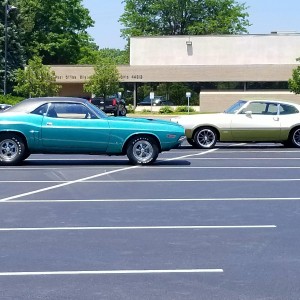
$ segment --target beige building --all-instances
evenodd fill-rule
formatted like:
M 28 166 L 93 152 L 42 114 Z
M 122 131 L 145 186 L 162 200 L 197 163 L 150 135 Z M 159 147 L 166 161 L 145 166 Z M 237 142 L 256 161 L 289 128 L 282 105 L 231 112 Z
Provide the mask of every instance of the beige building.
M 287 88 L 287 81 L 292 75 L 292 70 L 299 65 L 296 60 L 300 55 L 300 34 L 294 33 L 274 33 L 267 35 L 229 35 L 207 36 L 179 36 L 157 37 L 139 37 L 131 38 L 130 47 L 130 66 L 118 66 L 122 82 L 132 83 L 134 95 L 136 95 L 137 84 L 161 82 L 193 82 L 203 85 L 199 93 L 199 105 L 196 109 L 204 112 L 221 111 L 237 100 L 242 99 L 256 98 L 289 100 L 300 103 L 300 96 L 290 93 Z M 57 82 L 62 85 L 61 95 L 69 96 L 89 96 L 83 93 L 83 83 L 93 72 L 93 68 L 89 66 L 52 66 L 57 78 Z M 207 89 L 207 83 L 235 83 L 237 88 L 231 90 L 225 89 Z M 263 89 L 254 89 L 250 86 L 263 86 Z M 273 88 L 265 88 L 269 85 Z

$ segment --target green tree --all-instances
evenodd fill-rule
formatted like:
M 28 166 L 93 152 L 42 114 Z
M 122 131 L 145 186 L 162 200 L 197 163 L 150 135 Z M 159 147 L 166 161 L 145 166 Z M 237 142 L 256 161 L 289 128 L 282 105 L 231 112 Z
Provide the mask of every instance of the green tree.
M 19 0 L 15 0 L 22 16 L 22 26 L 25 31 L 24 42 L 26 46 L 27 57 L 30 58 L 36 55 L 43 57 L 43 63 L 48 64 L 75 64 L 81 56 L 81 51 L 88 47 L 94 48 L 95 46 L 87 32 L 87 28 L 93 26 L 94 22 L 91 18 L 87 9 L 83 7 L 80 0 Z
M 124 25 L 124 29 L 121 30 L 122 36 L 128 39 L 133 36 L 170 35 L 192 35 L 215 34 L 234 34 L 247 32 L 247 26 L 249 26 L 248 15 L 245 4 L 241 4 L 233 0 L 122 0 L 125 4 L 124 12 L 120 18 L 120 22 Z
M 293 69 L 292 76 L 293 77 L 289 79 L 288 83 L 290 91 L 296 94 L 300 94 L 300 66 L 296 67 L 298 68 Z M 300 62 L 300 58 L 295 59 Z
M 22 28 L 20 25 L 20 17 L 18 9 L 12 7 L 13 2 L 8 1 L 7 20 L 7 71 L 6 92 L 11 94 L 13 87 L 14 75 L 14 71 L 19 68 L 24 66 L 25 62 L 24 49 L 21 44 L 22 40 Z M 0 7 L 0 67 L 0 89 L 3 93 L 4 82 L 5 66 L 5 2 L 1 2 Z
M 117 92 L 119 88 L 120 73 L 118 72 L 116 64 L 109 58 L 101 58 L 94 67 L 94 74 L 90 76 L 86 83 L 84 85 L 84 90 L 93 94 L 96 96 L 106 96 Z
M 94 50 L 85 54 L 84 55 L 78 62 L 80 64 L 90 64 L 94 65 L 98 63 L 96 62 L 103 59 L 108 59 L 110 60 L 117 65 L 125 65 L 129 64 L 129 52 L 130 51 L 117 49 L 104 48 L 99 50 Z
M 27 97 L 53 96 L 57 95 L 59 90 L 62 87 L 56 84 L 55 72 L 51 71 L 50 67 L 42 64 L 42 58 L 37 56 L 30 60 L 29 61 L 28 66 L 24 69 L 18 69 L 16 72 L 16 84 L 13 90 L 18 94 Z

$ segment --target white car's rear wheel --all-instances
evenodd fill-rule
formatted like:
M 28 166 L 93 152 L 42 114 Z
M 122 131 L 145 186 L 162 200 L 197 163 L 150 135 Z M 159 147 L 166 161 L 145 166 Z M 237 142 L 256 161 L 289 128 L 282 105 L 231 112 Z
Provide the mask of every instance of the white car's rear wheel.
M 295 147 L 300 147 L 300 127 L 297 128 L 296 128 L 292 131 L 291 136 L 291 140 L 290 138 L 291 144 Z

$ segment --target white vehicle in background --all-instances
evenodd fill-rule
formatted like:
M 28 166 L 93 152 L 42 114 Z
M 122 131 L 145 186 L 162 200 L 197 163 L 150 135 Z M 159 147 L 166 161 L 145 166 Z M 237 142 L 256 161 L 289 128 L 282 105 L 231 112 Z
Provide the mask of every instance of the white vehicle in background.
M 270 100 L 240 100 L 227 109 L 222 113 L 206 114 L 189 115 L 173 118 L 170 120 L 181 125 L 185 128 L 185 133 L 188 143 L 196 148 L 202 148 L 209 149 L 214 147 L 217 142 L 278 142 L 282 143 L 286 146 L 300 147 L 300 105 L 284 101 Z

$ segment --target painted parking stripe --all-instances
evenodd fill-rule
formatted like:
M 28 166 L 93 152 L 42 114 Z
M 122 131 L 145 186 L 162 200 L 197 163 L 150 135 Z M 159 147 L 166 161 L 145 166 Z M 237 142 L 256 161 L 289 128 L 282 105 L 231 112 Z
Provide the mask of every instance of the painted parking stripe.
M 85 177 L 75 180 L 61 183 L 57 185 L 52 186 L 40 189 L 34 190 L 30 192 L 23 193 L 8 197 L 0 199 L 0 202 L 11 200 L 18 198 L 35 194 L 51 190 L 60 188 L 66 186 L 82 182 L 96 178 L 103 176 L 106 176 L 111 174 L 125 171 L 141 167 L 139 166 L 130 166 L 128 167 L 122 168 L 106 172 L 96 174 L 91 176 Z M 168 159 L 165 161 L 171 161 L 185 158 L 193 156 L 198 156 L 213 152 L 218 150 L 218 148 L 214 148 L 216 149 L 212 149 L 205 152 L 195 153 L 190 155 L 186 155 Z
M 80 180 L 76 181 L 76 183 L 82 183 L 86 184 L 93 183 L 147 183 L 153 183 L 157 182 L 161 183 L 176 182 L 184 182 L 182 183 L 189 182 L 283 182 L 300 181 L 300 178 L 263 178 L 259 179 L 251 178 L 245 178 L 243 179 L 237 178 L 235 179 L 159 179 L 129 180 L 88 180 L 90 179 Z M 15 180 L 17 181 L 0 181 L 0 183 L 62 183 L 57 186 L 41 189 L 42 191 L 49 190 L 54 188 L 61 187 L 72 184 L 74 184 L 74 181 L 68 181 L 46 180 L 37 180 L 33 181 L 19 180 L 21 181 Z M 34 192 L 31 192 L 22 194 L 23 197 L 29 195 L 34 194 Z M 13 199 L 19 197 L 10 197 L 6 199 L 6 200 Z M 5 199 L 1 199 L 0 201 L 4 201 Z
M 31 200 L 32 199 L 22 200 L 13 200 L 6 202 L 0 202 L 0 204 L 21 203 L 66 203 L 68 202 L 73 203 L 102 202 L 161 202 L 195 202 L 200 201 L 198 202 L 205 201 L 300 201 L 300 197 L 246 197 L 242 198 L 240 197 L 238 198 L 159 198 L 131 199 L 133 198 L 127 199 L 63 199 L 57 200 L 53 199 Z
M 276 225 L 213 225 L 211 226 L 139 226 L 111 227 L 107 227 L 103 226 L 99 227 L 30 227 L 24 228 L 20 227 L 14 228 L 0 228 L 0 231 L 65 231 L 63 230 L 69 231 L 92 230 L 157 230 L 166 229 L 170 230 L 170 229 L 174 230 L 181 229 L 267 229 L 276 228 Z
M 111 275 L 134 274 L 161 274 L 184 273 L 224 273 L 223 269 L 172 269 L 170 270 L 112 270 L 90 271 L 56 271 L 34 272 L 0 272 L 0 276 L 39 276 L 60 275 Z

